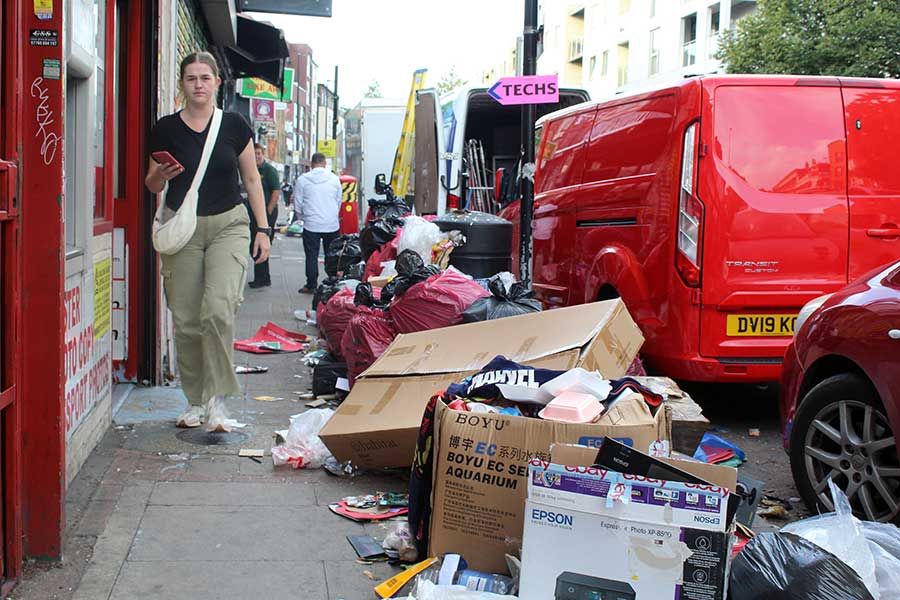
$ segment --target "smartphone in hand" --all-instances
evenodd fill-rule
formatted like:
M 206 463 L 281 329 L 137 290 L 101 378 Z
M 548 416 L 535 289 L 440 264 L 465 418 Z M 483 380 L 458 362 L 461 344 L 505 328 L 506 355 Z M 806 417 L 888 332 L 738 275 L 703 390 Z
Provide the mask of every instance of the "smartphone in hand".
M 184 168 L 169 152 L 165 151 L 157 151 L 159 152 L 154 152 L 150 155 L 157 163 L 176 166 Z

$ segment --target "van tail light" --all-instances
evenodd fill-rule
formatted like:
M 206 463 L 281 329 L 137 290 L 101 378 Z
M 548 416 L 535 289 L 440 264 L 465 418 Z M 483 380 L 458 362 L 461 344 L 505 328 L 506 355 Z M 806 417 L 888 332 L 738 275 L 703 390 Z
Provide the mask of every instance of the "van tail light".
M 460 197 L 454 194 L 447 194 L 447 210 L 457 210 L 460 206 Z
M 693 123 L 685 130 L 679 196 L 678 223 L 678 233 L 676 259 L 677 270 L 686 284 L 691 287 L 699 287 L 701 282 L 700 260 L 703 231 L 704 208 L 695 195 L 697 131 L 697 123 Z

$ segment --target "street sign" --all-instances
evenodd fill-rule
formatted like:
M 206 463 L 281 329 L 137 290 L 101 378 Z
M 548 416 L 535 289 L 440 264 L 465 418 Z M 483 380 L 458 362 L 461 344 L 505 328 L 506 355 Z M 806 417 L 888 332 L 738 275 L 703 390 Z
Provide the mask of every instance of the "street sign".
M 284 86 L 281 92 L 273 85 L 259 78 L 244 78 L 240 80 L 240 95 L 249 98 L 257 98 L 288 102 L 292 101 L 292 93 L 294 77 L 294 70 L 291 68 L 284 68 Z
M 317 151 L 322 154 L 327 158 L 335 158 L 336 152 L 336 144 L 334 139 L 326 139 L 322 140 L 319 140 L 317 146 Z
M 503 105 L 512 105 L 554 103 L 559 101 L 558 75 L 535 75 L 533 76 L 507 77 L 502 78 L 488 90 L 489 95 Z
M 250 100 L 252 120 L 253 122 L 262 123 L 274 123 L 275 119 L 275 110 L 274 101 L 257 98 L 251 98 Z

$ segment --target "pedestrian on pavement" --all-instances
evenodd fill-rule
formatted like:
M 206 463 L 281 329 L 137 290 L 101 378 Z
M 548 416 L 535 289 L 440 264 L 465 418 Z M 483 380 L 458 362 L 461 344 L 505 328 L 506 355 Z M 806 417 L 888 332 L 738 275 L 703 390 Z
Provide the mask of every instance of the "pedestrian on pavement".
M 278 216 L 278 199 L 281 194 L 280 179 L 276 168 L 269 162 L 265 160 L 265 147 L 258 143 L 254 144 L 256 164 L 260 175 L 263 191 L 263 195 L 266 200 L 266 206 L 269 229 L 269 235 L 270 245 L 274 238 L 274 230 Z M 266 287 L 271 285 L 269 262 L 268 258 L 254 265 L 254 280 L 248 286 L 252 288 Z M 255 222 L 251 221 L 251 240 L 255 240 L 256 234 Z
M 249 216 L 242 203 L 238 179 L 239 172 L 247 192 L 258 229 L 253 242 L 253 254 L 258 264 L 269 257 L 270 241 L 263 192 L 254 156 L 253 133 L 245 119 L 236 113 L 225 112 L 222 117 L 207 169 L 198 191 L 196 228 L 189 242 L 177 253 L 161 256 L 166 300 L 173 315 L 178 363 L 183 389 L 191 406 L 176 422 L 180 427 L 197 427 L 206 419 L 208 430 L 227 431 L 223 397 L 242 392 L 233 367 L 233 327 L 235 314 L 242 300 L 248 266 Z M 179 83 L 185 104 L 184 109 L 160 119 L 151 130 L 150 152 L 166 151 L 181 164 L 165 164 L 150 158 L 145 184 L 152 193 L 165 192 L 164 220 L 172 218 L 181 205 L 197 171 L 209 129 L 215 113 L 217 92 L 221 82 L 215 58 L 205 51 L 189 54 L 181 63 Z
M 318 276 L 318 259 L 320 244 L 324 244 L 326 252 L 329 245 L 339 234 L 339 213 L 342 191 L 338 176 L 326 169 L 326 157 L 321 153 L 314 153 L 311 159 L 312 169 L 298 178 L 294 193 L 294 204 L 295 214 L 302 218 L 303 228 L 302 234 L 306 266 L 306 285 L 298 292 L 312 294 L 316 288 Z

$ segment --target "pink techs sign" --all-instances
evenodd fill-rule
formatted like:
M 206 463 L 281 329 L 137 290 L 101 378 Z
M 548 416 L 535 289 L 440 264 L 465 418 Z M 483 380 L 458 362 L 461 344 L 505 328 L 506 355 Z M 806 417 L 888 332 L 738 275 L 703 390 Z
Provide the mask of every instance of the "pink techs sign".
M 559 99 L 558 75 L 539 75 L 535 76 L 503 77 L 489 89 L 488 93 L 501 104 L 507 105 L 557 103 Z

